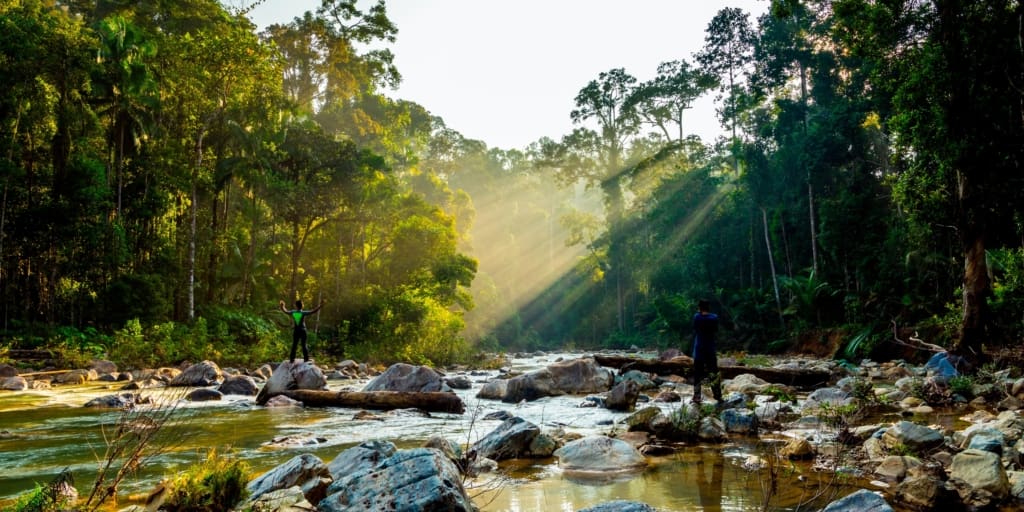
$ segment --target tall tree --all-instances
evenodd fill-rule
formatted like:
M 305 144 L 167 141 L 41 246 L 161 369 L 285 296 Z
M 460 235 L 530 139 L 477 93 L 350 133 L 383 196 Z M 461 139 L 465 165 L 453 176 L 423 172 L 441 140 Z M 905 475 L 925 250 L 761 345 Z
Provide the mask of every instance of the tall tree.
M 988 301 L 992 291 L 986 252 L 1003 244 L 1019 242 L 1024 159 L 1024 90 L 1020 86 L 1024 73 L 1021 27 L 1024 20 L 1024 5 L 1014 0 L 989 0 L 978 2 L 959 0 L 935 0 L 931 2 L 896 2 L 879 5 L 861 1 L 836 1 L 835 10 L 841 28 L 859 36 L 848 39 L 853 50 L 870 59 L 877 71 L 874 80 L 879 93 L 888 95 L 895 113 L 891 123 L 898 137 L 906 166 L 899 176 L 898 197 L 920 220 L 935 225 L 955 225 L 963 263 L 962 296 L 962 323 L 954 351 L 973 359 L 982 358 L 988 320 Z
M 602 73 L 580 90 L 575 99 L 575 108 L 571 113 L 572 121 L 577 124 L 593 121 L 597 123 L 597 131 L 578 129 L 563 141 L 576 156 L 570 165 L 563 166 L 563 179 L 570 183 L 582 180 L 600 187 L 604 200 L 609 234 L 621 234 L 624 217 L 623 181 L 628 178 L 629 169 L 623 160 L 628 140 L 639 130 L 639 117 L 627 101 L 632 93 L 637 79 L 619 68 Z M 608 260 L 610 279 L 615 289 L 617 325 L 620 331 L 626 331 L 625 296 L 629 287 L 623 243 L 613 237 L 609 242 Z
M 739 8 L 723 8 L 711 20 L 706 30 L 705 45 L 696 57 L 705 70 L 719 78 L 725 99 L 725 103 L 721 112 L 724 120 L 729 123 L 732 138 L 736 140 L 741 105 L 740 101 L 744 79 L 751 62 L 755 33 L 748 14 Z

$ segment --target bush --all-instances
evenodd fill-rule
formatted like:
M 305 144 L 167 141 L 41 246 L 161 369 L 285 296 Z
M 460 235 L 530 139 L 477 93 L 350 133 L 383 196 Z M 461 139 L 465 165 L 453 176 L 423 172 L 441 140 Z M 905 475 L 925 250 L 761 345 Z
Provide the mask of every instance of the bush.
M 215 449 L 211 449 L 203 460 L 170 478 L 169 483 L 170 492 L 161 509 L 170 512 L 217 512 L 231 509 L 247 497 L 246 487 L 250 476 L 250 470 L 246 462 L 229 457 L 218 456 Z

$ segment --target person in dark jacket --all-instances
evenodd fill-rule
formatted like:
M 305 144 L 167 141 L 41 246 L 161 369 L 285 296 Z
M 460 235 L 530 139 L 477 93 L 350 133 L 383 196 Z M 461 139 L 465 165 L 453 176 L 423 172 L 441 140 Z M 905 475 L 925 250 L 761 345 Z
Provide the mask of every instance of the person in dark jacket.
M 693 368 L 694 392 L 692 401 L 697 404 L 701 403 L 702 383 L 705 378 L 709 378 L 714 398 L 717 402 L 722 402 L 721 379 L 718 369 L 715 342 L 715 338 L 718 328 L 718 316 L 710 311 L 710 303 L 706 300 L 700 300 L 698 306 L 698 311 L 693 318 L 694 343 L 693 354 L 694 364 Z
M 286 309 L 285 303 L 282 299 L 279 303 L 279 308 L 293 320 L 293 342 L 291 348 L 289 361 L 294 362 L 296 355 L 297 344 L 301 341 L 304 362 L 309 360 L 309 355 L 307 345 L 307 330 L 304 320 L 306 316 L 317 313 L 324 306 L 324 301 L 314 309 L 310 310 L 303 310 L 303 305 L 301 300 L 295 300 L 295 309 L 291 310 Z

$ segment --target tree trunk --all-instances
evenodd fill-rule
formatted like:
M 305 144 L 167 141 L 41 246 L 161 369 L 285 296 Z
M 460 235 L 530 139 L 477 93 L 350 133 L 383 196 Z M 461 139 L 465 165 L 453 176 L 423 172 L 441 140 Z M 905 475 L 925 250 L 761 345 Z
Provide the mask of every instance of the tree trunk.
M 774 260 L 768 226 L 766 208 L 761 208 L 763 222 L 764 234 L 768 256 L 775 298 L 781 327 L 785 329 L 785 324 L 782 312 L 781 301 L 776 270 Z
M 768 382 L 803 388 L 812 388 L 828 383 L 832 375 L 828 370 L 813 368 L 782 368 L 735 366 L 720 366 L 719 371 L 723 378 L 733 378 L 742 374 L 751 374 Z M 595 355 L 594 359 L 601 366 L 619 369 L 620 374 L 630 370 L 634 370 L 661 375 L 674 375 L 685 377 L 692 373 L 693 361 L 689 356 L 680 356 L 667 360 L 644 359 L 625 356 Z
M 308 407 L 342 407 L 384 410 L 415 408 L 431 412 L 451 413 L 462 414 L 465 410 L 464 402 L 455 394 L 448 392 L 409 392 L 387 391 L 359 392 L 316 390 L 299 389 L 283 392 L 282 395 L 301 402 Z
M 964 267 L 962 317 L 960 336 L 952 351 L 974 363 L 983 358 L 982 352 L 985 336 L 988 307 L 987 300 L 991 290 L 986 258 L 984 236 L 976 228 L 966 228 L 962 237 L 964 249 Z

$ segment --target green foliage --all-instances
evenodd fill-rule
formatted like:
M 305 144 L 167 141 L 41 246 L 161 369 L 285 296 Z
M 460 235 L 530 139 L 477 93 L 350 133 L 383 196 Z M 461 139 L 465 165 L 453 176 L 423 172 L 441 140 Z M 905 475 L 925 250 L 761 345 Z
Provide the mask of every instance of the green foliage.
M 974 391 L 975 381 L 971 376 L 963 375 L 959 375 L 951 378 L 949 380 L 948 386 L 951 393 L 959 395 L 969 399 L 974 397 Z
M 246 485 L 252 475 L 247 463 L 231 456 L 219 455 L 215 449 L 211 449 L 203 460 L 170 477 L 167 484 L 170 491 L 161 509 L 171 512 L 212 512 L 230 509 L 244 500 L 247 495 Z
M 761 392 L 766 395 L 773 396 L 780 402 L 797 404 L 797 398 L 795 394 L 787 390 L 774 385 L 770 385 Z
M 856 417 L 861 413 L 859 404 L 855 402 L 849 404 L 837 406 L 826 402 L 821 404 L 816 414 L 820 421 L 831 427 L 842 431 L 848 429 Z

